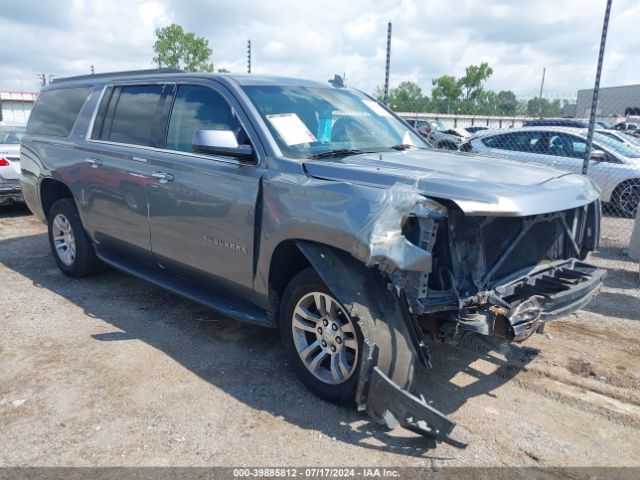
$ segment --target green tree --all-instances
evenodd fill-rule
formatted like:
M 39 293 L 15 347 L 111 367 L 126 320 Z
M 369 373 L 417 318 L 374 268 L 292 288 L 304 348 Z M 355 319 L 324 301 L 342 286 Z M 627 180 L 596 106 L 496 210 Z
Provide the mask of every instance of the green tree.
M 388 105 L 392 110 L 400 112 L 424 112 L 429 110 L 429 99 L 423 94 L 421 89 L 416 83 L 409 81 L 405 81 L 396 87 L 390 89 L 388 99 Z M 378 101 L 383 102 L 384 98 L 384 92 L 383 87 L 377 86 L 374 95 Z
M 534 117 L 561 117 L 563 113 L 563 106 L 558 98 L 552 101 L 550 101 L 543 97 L 539 104 L 539 97 L 534 97 L 527 102 L 526 115 Z
M 214 70 L 213 63 L 209 62 L 212 52 L 208 45 L 208 40 L 203 37 L 197 37 L 193 32 L 185 32 L 182 26 L 175 24 L 155 29 L 156 41 L 153 47 L 154 54 L 153 61 L 159 67 L 180 68 L 188 71 L 211 72 Z
M 515 116 L 517 113 L 518 105 L 518 101 L 515 94 L 511 91 L 500 91 L 496 97 L 496 114 L 504 116 Z
M 431 81 L 432 82 L 433 87 L 431 93 L 434 106 L 438 112 L 443 113 L 456 112 L 457 103 L 462 95 L 462 89 L 459 82 L 454 76 L 448 75 L 444 75 Z
M 464 100 L 473 100 L 482 90 L 483 83 L 493 74 L 493 69 L 489 66 L 487 62 L 483 62 L 479 65 L 471 65 L 466 67 L 465 74 L 459 81 L 460 86 L 464 89 Z
M 465 105 L 465 112 L 478 115 L 496 115 L 497 113 L 498 94 L 489 90 L 479 89 L 474 95 L 474 100 L 464 100 L 462 105 Z

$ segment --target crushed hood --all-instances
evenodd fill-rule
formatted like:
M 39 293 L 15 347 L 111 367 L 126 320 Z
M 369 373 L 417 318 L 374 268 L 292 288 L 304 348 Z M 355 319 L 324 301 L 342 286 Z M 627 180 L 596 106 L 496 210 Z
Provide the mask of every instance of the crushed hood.
M 451 200 L 467 215 L 519 216 L 533 215 L 574 208 L 590 203 L 598 198 L 599 192 L 591 180 L 584 176 L 530 163 L 519 163 L 508 160 L 462 153 L 425 150 L 403 151 L 354 155 L 335 160 L 310 160 L 304 163 L 307 174 L 317 178 L 361 184 L 385 188 L 400 184 L 431 198 Z

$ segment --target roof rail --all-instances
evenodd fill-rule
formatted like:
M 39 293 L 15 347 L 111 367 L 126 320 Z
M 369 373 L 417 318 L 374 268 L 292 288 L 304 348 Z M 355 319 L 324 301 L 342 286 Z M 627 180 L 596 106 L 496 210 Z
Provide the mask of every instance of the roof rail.
M 114 72 L 109 72 L 96 74 L 92 74 L 52 79 L 51 83 L 58 83 L 81 80 L 105 78 L 108 77 L 120 77 L 137 76 L 178 73 L 185 73 L 185 71 L 181 69 L 171 68 L 161 68 L 157 69 L 151 69 L 137 70 Z

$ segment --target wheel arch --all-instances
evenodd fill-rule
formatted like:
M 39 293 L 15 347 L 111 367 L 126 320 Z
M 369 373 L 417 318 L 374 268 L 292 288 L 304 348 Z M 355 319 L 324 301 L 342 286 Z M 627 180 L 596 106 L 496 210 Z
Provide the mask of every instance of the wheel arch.
M 335 252 L 339 252 L 343 255 L 348 253 L 336 247 L 318 242 L 314 242 L 307 240 L 288 239 L 281 242 L 275 248 L 270 261 L 268 273 L 269 297 L 276 325 L 278 323 L 280 303 L 284 291 L 291 280 L 300 272 L 309 267 L 313 268 L 320 276 L 317 266 L 313 264 L 303 252 L 301 248 L 301 242 L 314 245 Z
M 42 210 L 47 219 L 52 206 L 56 201 L 65 198 L 69 198 L 75 201 L 75 199 L 71 190 L 68 186 L 59 180 L 51 178 L 46 178 L 41 181 L 40 188 L 40 202 Z

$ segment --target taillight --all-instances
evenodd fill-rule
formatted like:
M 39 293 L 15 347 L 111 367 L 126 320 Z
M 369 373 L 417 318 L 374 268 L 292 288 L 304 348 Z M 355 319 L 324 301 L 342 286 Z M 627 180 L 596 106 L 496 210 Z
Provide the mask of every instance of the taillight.
M 9 161 L 5 158 L 4 157 L 0 157 L 0 166 L 8 166 L 10 165 Z

